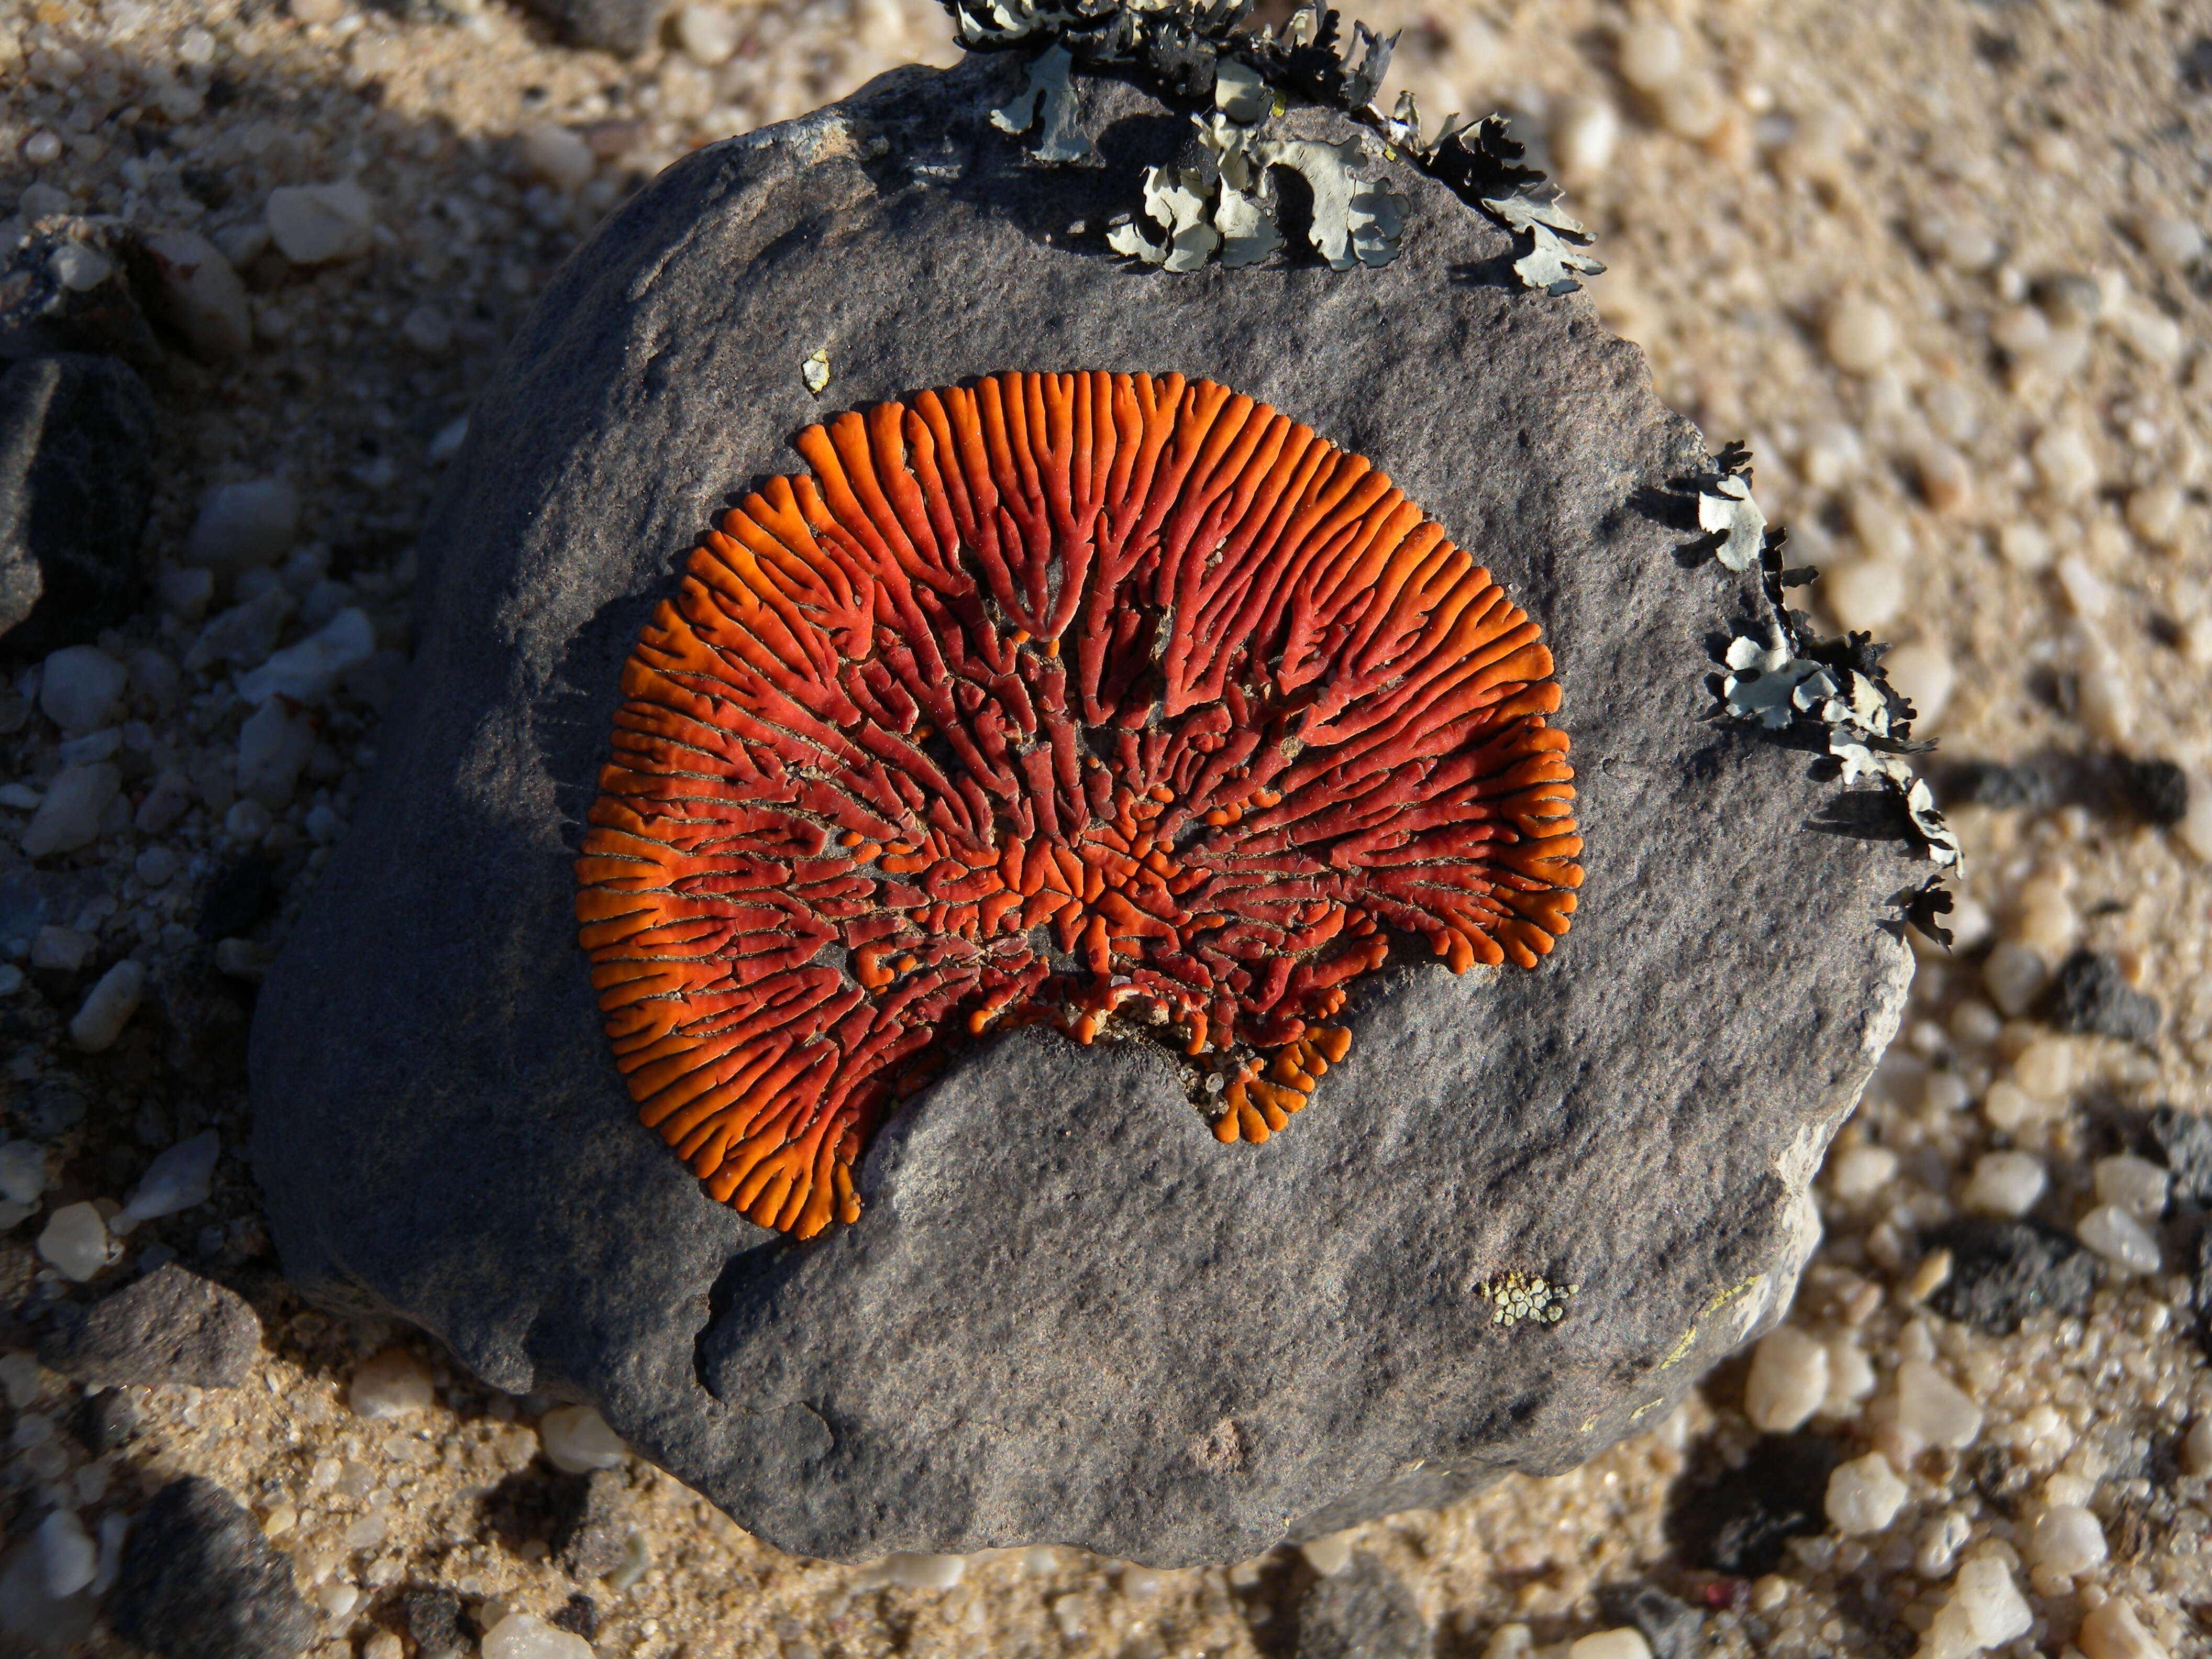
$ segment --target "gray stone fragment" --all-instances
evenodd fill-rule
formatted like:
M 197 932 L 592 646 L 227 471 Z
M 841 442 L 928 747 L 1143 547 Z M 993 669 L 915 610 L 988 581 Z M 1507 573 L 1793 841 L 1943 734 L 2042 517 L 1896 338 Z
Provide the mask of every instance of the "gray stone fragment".
M 316 1636 L 319 1621 L 295 1589 L 290 1559 L 267 1542 L 252 1515 L 215 1483 L 189 1475 L 165 1486 L 134 1521 L 105 1613 L 116 1633 L 163 1659 L 295 1659 Z
M 1694 1608 L 1656 1585 L 1647 1583 L 1601 1587 L 1596 1598 L 1601 1615 L 1614 1626 L 1632 1626 L 1646 1638 L 1655 1659 L 1695 1659 L 1702 1650 L 1703 1618 Z
M 2071 953 L 2061 965 L 2045 999 L 2044 1015 L 2058 1030 L 2072 1033 L 2097 1035 L 2148 1046 L 2154 1044 L 2162 1012 L 2157 1000 L 2129 986 L 2113 957 L 2082 948 Z
M 670 9 L 672 0 L 524 0 L 528 8 L 557 27 L 564 35 L 578 42 L 625 54 L 637 52 L 650 44 L 663 16 Z
M 2039 1220 L 1966 1215 L 1942 1225 L 1923 1241 L 1929 1249 L 1949 1249 L 1954 1260 L 1949 1275 L 1929 1297 L 1929 1305 L 1942 1315 L 1996 1335 L 2010 1334 L 2026 1317 L 2047 1310 L 2069 1316 L 2086 1313 L 2096 1279 L 2096 1260 L 2065 1233 Z
M 2159 1107 L 2151 1119 L 2150 1132 L 2172 1177 L 2172 1195 L 2175 1200 L 2212 1208 L 2212 1117 L 2180 1110 L 2169 1104 Z
M 1404 252 L 1387 268 L 1338 274 L 1296 259 L 1167 279 L 1109 257 L 1101 232 L 1131 193 L 1121 169 L 1040 169 L 987 118 L 1020 87 L 1019 63 L 975 58 L 950 73 L 902 69 L 824 112 L 694 153 L 631 199 L 563 269 L 477 408 L 423 548 L 418 658 L 386 726 L 383 767 L 262 991 L 252 1038 L 256 1166 L 289 1274 L 330 1305 L 402 1315 L 433 1332 L 491 1386 L 590 1400 L 623 1437 L 783 1549 L 847 1559 L 1049 1540 L 1161 1565 L 1246 1559 L 1281 1538 L 1462 1493 L 1508 1469 L 1555 1472 L 1657 1420 L 1712 1361 L 1778 1318 L 1818 1231 L 1806 1183 L 1894 1029 L 1911 968 L 1887 901 L 1927 870 L 1900 845 L 1843 834 L 1807 756 L 1711 721 L 1707 641 L 1751 596 L 1743 579 L 1677 560 L 1680 536 L 1634 503 L 1704 462 L 1699 434 L 1656 401 L 1641 353 L 1605 334 L 1587 297 L 1531 295 L 1510 276 L 1511 239 L 1426 178 L 1391 168 L 1410 205 Z M 573 920 L 573 860 L 636 633 L 730 492 L 798 465 L 789 439 L 817 417 L 1001 369 L 1079 368 L 1212 375 L 1377 461 L 1540 621 L 1559 660 L 1589 872 L 1573 930 L 1540 971 L 1453 975 L 1410 960 L 1362 981 L 1348 1012 L 1354 1046 L 1291 1129 L 1259 1148 L 1215 1144 L 1164 1050 L 1136 1043 L 1081 1048 L 1037 1028 L 981 1045 L 886 1130 L 859 1171 L 865 1214 L 799 1247 L 716 1205 L 635 1114 L 606 1047 Z M 1123 82 L 1078 80 L 1080 124 L 1112 153 L 1175 126 L 1159 103 Z M 1516 1269 L 1579 1286 L 1559 1323 L 1499 1326 L 1475 1285 Z M 820 347 L 838 376 L 817 402 L 799 367 Z
M 11 647 L 38 653 L 88 640 L 129 615 L 141 590 L 137 548 L 151 505 L 156 429 L 153 397 L 134 370 L 112 357 L 69 354 L 33 358 L 0 374 L 0 630 Z
M 1411 1589 L 1370 1554 L 1357 1551 L 1340 1573 L 1317 1580 L 1299 1602 L 1296 1659 L 1431 1659 L 1436 1644 Z
M 261 1342 L 258 1317 L 244 1297 L 173 1261 L 90 1306 L 81 1317 L 48 1334 L 38 1349 L 40 1364 L 95 1389 L 171 1383 L 210 1388 L 235 1388 L 246 1379 Z
M 447 1588 L 435 1587 L 409 1589 L 404 1601 L 408 1631 L 421 1659 L 455 1659 L 467 1651 L 472 1639 L 465 1627 L 465 1617 L 459 1595 Z
M 630 1495 L 628 1482 L 619 1470 L 602 1469 L 574 1480 L 574 1488 L 548 1541 L 553 1554 L 572 1577 L 580 1580 L 604 1577 L 618 1565 L 632 1526 L 629 1517 Z

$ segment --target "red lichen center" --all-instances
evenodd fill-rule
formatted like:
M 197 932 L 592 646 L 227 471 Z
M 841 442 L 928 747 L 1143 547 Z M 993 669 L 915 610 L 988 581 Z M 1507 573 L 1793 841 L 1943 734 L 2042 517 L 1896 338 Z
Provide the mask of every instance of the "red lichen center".
M 954 1036 L 1046 1020 L 1086 1044 L 1113 1026 L 1168 1035 L 1204 1071 L 1218 1138 L 1266 1141 L 1350 1046 L 1338 1015 L 1351 981 L 1385 959 L 1389 929 L 1419 935 L 1457 972 L 1477 962 L 1532 967 L 1566 929 L 1581 874 L 1553 665 L 1533 622 L 1377 470 L 1250 398 L 1176 376 L 1011 374 L 842 416 L 797 440 L 811 473 L 772 479 L 708 535 L 626 663 L 612 748 L 578 865 L 578 914 L 617 1062 L 641 1111 L 720 1200 L 802 1238 L 860 1212 L 850 1169 L 895 1100 L 923 1083 Z

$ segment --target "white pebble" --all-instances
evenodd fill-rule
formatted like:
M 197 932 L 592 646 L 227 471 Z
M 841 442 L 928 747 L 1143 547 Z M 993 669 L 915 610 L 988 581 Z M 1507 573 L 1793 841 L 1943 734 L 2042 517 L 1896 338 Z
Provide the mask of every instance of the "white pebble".
M 468 428 L 467 416 L 460 416 L 446 424 L 434 435 L 426 451 L 426 459 L 433 464 L 441 464 L 451 459 L 459 450 L 466 438 Z
M 2158 1241 L 2136 1218 L 2117 1206 L 2107 1203 L 2094 1207 L 2076 1224 L 2076 1235 L 2081 1243 L 2124 1274 L 2154 1273 L 2160 1269 L 2162 1256 Z
M 1826 1346 L 1797 1328 L 1785 1324 L 1769 1333 L 1757 1346 L 1747 1383 L 1744 1410 L 1754 1426 L 1769 1432 L 1785 1432 L 1798 1428 L 1820 1407 L 1828 1389 L 1828 1356 Z
M 2138 1156 L 2125 1153 L 2099 1159 L 2093 1166 L 2094 1189 L 2100 1202 L 2115 1205 L 2142 1221 L 2155 1222 L 2162 1216 L 2168 1199 L 2170 1176 L 2166 1167 Z
M 1849 481 L 1861 471 L 1865 462 L 1865 444 L 1856 428 L 1842 422 L 1823 422 L 1812 426 L 1798 453 L 1799 469 L 1808 486 L 1817 490 L 1832 490 Z
M 1920 1644 L 1914 1659 L 1962 1659 L 1977 1650 L 1999 1647 L 2027 1633 L 2033 1623 L 2033 1614 L 2002 1560 L 1984 1554 L 1962 1564 L 1949 1593 Z
M 1577 1639 L 1567 1647 L 1567 1659 L 1651 1659 L 1651 1650 L 1646 1638 L 1633 1626 L 1623 1626 L 1589 1634 Z
M 1916 470 L 1923 499 L 1935 512 L 1954 517 L 1966 514 L 1975 503 L 1974 475 L 1966 458 L 1948 445 L 1930 444 L 1916 456 Z
M 2022 521 L 2005 525 L 1998 532 L 1997 544 L 2000 555 L 2016 569 L 2031 574 L 2049 568 L 2054 555 L 2051 538 L 2037 524 Z
M 2087 1659 L 2168 1659 L 2167 1650 L 2144 1627 L 2130 1603 L 2113 1598 L 2088 1611 L 2082 1619 L 2077 1640 Z
M 2012 1080 L 2036 1099 L 2051 1104 L 2064 1104 L 2077 1079 L 2077 1058 L 2073 1043 L 2064 1036 L 2049 1036 L 2034 1038 L 2015 1056 L 2011 1071 Z
M 301 501 L 295 488 L 283 477 L 268 477 L 212 487 L 204 494 L 186 547 L 186 561 L 228 580 L 250 568 L 270 566 L 289 553 L 298 532 Z
M 101 1053 L 113 1045 L 142 1002 L 146 980 L 145 968 L 140 963 L 127 958 L 113 964 L 88 992 L 69 1028 L 72 1043 L 82 1053 Z
M 1899 1164 L 1895 1152 L 1880 1146 L 1861 1146 L 1843 1152 L 1835 1158 L 1828 1171 L 1828 1185 L 1832 1196 L 1845 1202 L 1856 1202 L 1878 1194 L 1894 1178 Z
M 211 1194 L 213 1173 L 221 1150 L 218 1132 L 206 1129 L 168 1148 L 155 1159 L 121 1214 L 134 1224 L 204 1204 Z
M 2149 215 L 2136 222 L 2136 235 L 2147 251 L 2169 266 L 2178 269 L 2187 266 L 2203 255 L 2206 240 L 2201 230 L 2188 220 L 2172 216 Z
M 1684 54 L 1680 34 L 1672 25 L 1660 19 L 1646 19 L 1631 23 L 1620 32 L 1618 42 L 1618 68 L 1623 78 L 1634 87 L 1647 93 L 1656 91 L 1675 77 L 1683 66 Z
M 596 1410 L 584 1405 L 554 1408 L 543 1414 L 538 1427 L 546 1459 L 564 1473 L 577 1474 L 619 1466 L 628 1455 L 628 1448 L 613 1432 Z
M 73 973 L 82 967 L 96 949 L 97 940 L 94 933 L 50 925 L 42 927 L 33 939 L 30 958 L 32 967 Z
M 1982 1409 L 1925 1359 L 1908 1358 L 1900 1364 L 1897 1375 L 1898 1401 L 1897 1425 L 1903 1432 L 1925 1444 L 1960 1450 L 1978 1437 L 1983 1421 Z
M 361 1593 L 356 1588 L 340 1580 L 331 1579 L 315 1590 L 315 1600 L 328 1619 L 342 1624 L 348 1620 L 361 1601 Z
M 41 804 L 23 832 L 21 845 L 25 855 L 35 859 L 84 848 L 98 837 L 104 814 L 120 792 L 122 777 L 114 765 L 103 762 L 69 766 L 53 779 Z
M 547 183 L 564 191 L 574 191 L 590 180 L 596 169 L 596 158 L 588 143 L 579 135 L 560 125 L 547 124 L 531 128 L 521 135 L 520 143 L 524 158 L 533 172 Z
M 271 191 L 264 210 L 264 221 L 277 250 L 292 264 L 313 265 L 359 257 L 369 252 L 375 243 L 375 210 L 370 197 L 356 185 L 344 182 L 303 186 L 282 186 Z
M 2068 553 L 2057 562 L 2056 574 L 2074 614 L 2093 621 L 2105 617 L 2112 604 L 2111 589 L 2079 554 Z
M 387 1631 L 380 1631 L 369 1638 L 361 1650 L 361 1659 L 404 1659 L 406 1650 L 404 1643 L 397 1633 Z
M 2011 1217 L 2025 1215 L 2039 1200 L 2047 1188 L 2047 1172 L 2040 1159 L 2017 1150 L 1987 1152 L 1978 1158 L 1960 1197 L 1964 1207 L 1986 1213 Z
M 46 1188 L 46 1155 L 44 1147 L 29 1140 L 12 1140 L 0 1144 L 0 1198 L 13 1203 L 36 1205 Z
M 1863 375 L 1870 374 L 1888 361 L 1898 342 L 1895 321 L 1887 308 L 1873 301 L 1855 297 L 1840 303 L 1830 315 L 1823 338 L 1831 360 L 1848 373 Z
M 2171 483 L 2142 487 L 2130 493 L 2124 514 L 2129 528 L 2145 543 L 2160 549 L 2171 549 L 2179 538 L 2186 499 L 2179 489 Z
M 2050 1108 L 2007 1078 L 1994 1081 L 1984 1092 L 1981 1108 L 1982 1117 L 1992 1128 L 2008 1134 L 2045 1115 Z
M 739 38 L 738 22 L 730 11 L 722 6 L 693 0 L 678 9 L 673 20 L 678 41 L 687 56 L 702 67 L 714 68 L 726 61 L 736 49 Z
M 2020 1018 L 2032 1006 L 2048 981 L 2049 971 L 2041 957 L 2024 945 L 2006 939 L 1992 949 L 1983 967 L 1983 984 L 1998 1011 L 2008 1018 Z
M 1828 1519 L 1838 1531 L 1848 1536 L 1879 1534 L 1889 1525 L 1905 1500 L 1908 1489 L 1881 1452 L 1874 1452 L 1838 1465 L 1832 1473 L 1826 1490 L 1825 1508 Z
M 2039 354 L 2048 344 L 2052 331 L 2049 318 L 2039 307 L 2024 304 L 2001 309 L 1990 320 L 1990 331 L 1992 343 L 2016 356 Z
M 322 629 L 292 646 L 274 653 L 258 667 L 238 678 L 237 694 L 247 702 L 260 706 L 280 696 L 309 706 L 321 704 L 345 674 L 369 659 L 376 650 L 375 629 L 366 613 L 356 606 L 341 609 Z
M 38 1254 L 67 1278 L 78 1283 L 90 1279 L 112 1261 L 118 1250 L 97 1208 L 91 1202 L 80 1202 L 55 1210 L 37 1241 Z
M 2027 1557 L 2031 1565 L 2069 1577 L 2080 1575 L 2106 1560 L 2108 1547 L 2101 1524 L 2089 1509 L 2075 1504 L 2061 1504 L 2045 1510 L 2036 1521 L 2028 1542 Z
M 2198 1415 L 2182 1443 L 2182 1456 L 2185 1472 L 2193 1476 L 2212 1475 L 2212 1412 Z
M 1903 569 L 1887 559 L 1864 558 L 1839 562 L 1823 570 L 1820 588 L 1823 602 L 1832 615 L 1847 630 L 1876 631 L 1894 619 L 1903 609 L 1906 590 Z
M 98 1550 L 74 1510 L 57 1508 L 42 1521 L 36 1530 L 36 1539 L 47 1595 L 58 1600 L 73 1595 L 91 1583 L 97 1568 Z
M 2138 301 L 2124 306 L 2110 321 L 2113 330 L 2138 357 L 2156 367 L 2170 367 L 2180 360 L 2186 339 L 2179 323 L 2147 303 Z
M 1922 1087 L 1920 1103 L 1923 1111 L 1929 1115 L 1945 1115 L 1963 1110 L 1972 1103 L 1972 1094 L 1967 1081 L 1956 1072 L 1936 1069 L 1929 1073 Z
M 349 1404 L 358 1415 L 375 1421 L 411 1415 L 429 1407 L 434 1395 L 429 1370 L 416 1354 L 404 1347 L 393 1347 L 364 1362 L 356 1370 L 349 1388 Z
M 59 138 L 50 131 L 40 130 L 31 133 L 22 143 L 22 154 L 26 161 L 34 166 L 48 165 L 60 157 L 62 147 Z
M 1620 133 L 1620 118 L 1611 101 L 1601 97 L 1571 97 L 1560 100 L 1553 110 L 1550 134 L 1553 158 L 1564 179 L 1573 183 L 1587 183 L 1602 177 L 1613 161 Z
M 258 799 L 244 799 L 237 801 L 226 811 L 223 821 L 224 832 L 234 841 L 248 843 L 258 842 L 272 825 L 273 817 L 269 808 Z
M 40 709 L 68 735 L 81 734 L 105 726 L 118 715 L 130 677 L 126 667 L 94 646 L 65 647 L 49 654 L 41 665 L 39 699 Z
M 374 1548 L 385 1540 L 388 1528 L 387 1518 L 380 1510 L 374 1510 L 357 1517 L 348 1525 L 340 1536 L 341 1547 L 350 1553 Z
M 240 794 L 277 812 L 289 804 L 301 771 L 314 750 L 314 727 L 304 711 L 274 696 L 244 722 L 239 733 L 236 782 Z
M 219 362 L 244 354 L 252 344 L 252 325 L 244 285 L 224 254 L 202 236 L 189 231 L 175 231 L 148 239 L 144 245 L 159 275 L 169 317 L 185 337 L 194 355 L 204 362 Z
M 87 292 L 105 283 L 115 269 L 111 261 L 98 251 L 80 242 L 70 241 L 56 248 L 47 262 L 48 270 L 64 289 L 75 292 Z
M 558 1629 L 532 1614 L 514 1611 L 503 1617 L 483 1635 L 481 1646 L 482 1659 L 596 1659 L 592 1645 L 582 1638 Z
M 133 863 L 134 872 L 141 883 L 149 889 L 159 889 L 173 879 L 181 866 L 181 862 L 177 854 L 168 847 L 157 845 L 146 848 L 138 854 Z
M 1917 714 L 1916 736 L 1924 736 L 1938 724 L 1956 685 L 1957 670 L 1949 651 L 1933 640 L 1922 640 L 1899 647 L 1885 657 L 1883 665 L 1893 687 L 1913 704 Z M 1959 923 L 1954 911 L 1952 924 L 1955 934 Z
M 2081 501 L 2094 491 L 2099 481 L 2099 469 L 2086 438 L 2075 428 L 2061 426 L 2046 429 L 2031 446 L 2030 457 L 2045 492 L 2055 501 L 2068 505 Z
M 1729 114 L 1729 103 L 1716 77 L 1701 69 L 1678 76 L 1652 93 L 1662 123 L 1672 135 L 1693 142 L 1707 141 L 1721 131 Z

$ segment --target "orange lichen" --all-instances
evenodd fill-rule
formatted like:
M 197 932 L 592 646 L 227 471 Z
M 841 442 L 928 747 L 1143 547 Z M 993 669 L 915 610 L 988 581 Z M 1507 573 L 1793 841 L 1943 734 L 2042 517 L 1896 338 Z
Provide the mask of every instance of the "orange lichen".
M 1010 374 L 844 416 L 797 439 L 811 472 L 770 480 L 708 535 L 626 662 L 612 749 L 578 863 L 578 914 L 618 1065 L 641 1112 L 721 1201 L 804 1238 L 860 1212 L 850 1169 L 894 1102 L 926 1083 L 948 1038 L 1047 1020 L 1082 1042 L 1148 1023 L 1206 1070 L 1218 1137 L 1260 1142 L 1283 1127 L 1351 1042 L 1337 1017 L 1352 980 L 1383 962 L 1391 931 L 1419 936 L 1456 972 L 1477 963 L 1532 967 L 1566 929 L 1580 876 L 1565 735 L 1546 726 L 1560 697 L 1537 626 L 1376 468 L 1249 397 L 1176 376 Z

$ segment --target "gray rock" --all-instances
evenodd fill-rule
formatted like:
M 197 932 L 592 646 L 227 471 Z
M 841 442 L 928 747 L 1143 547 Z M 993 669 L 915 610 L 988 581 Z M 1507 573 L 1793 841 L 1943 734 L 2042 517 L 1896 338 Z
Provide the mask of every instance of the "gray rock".
M 1319 1579 L 1300 1601 L 1296 1659 L 1431 1659 L 1435 1640 L 1410 1589 L 1371 1555 L 1358 1551 L 1337 1575 Z
M 2096 1260 L 2065 1232 L 2038 1220 L 1966 1215 L 1942 1225 L 1923 1241 L 1929 1249 L 1948 1249 L 1954 1260 L 1950 1273 L 1929 1298 L 1929 1304 L 1945 1317 L 1968 1323 L 1993 1334 L 2011 1334 L 2027 1316 L 2048 1310 L 2067 1317 L 2086 1312 L 2096 1282 Z
M 0 631 L 13 647 L 36 653 L 84 641 L 130 615 L 142 590 L 137 548 L 151 506 L 156 429 L 153 397 L 131 368 L 112 357 L 66 353 L 20 362 L 0 376 Z
M 96 1389 L 175 1382 L 208 1388 L 235 1388 L 246 1379 L 261 1342 L 261 1327 L 252 1306 L 234 1292 L 172 1261 L 94 1304 L 79 1320 L 49 1334 L 39 1346 L 40 1363 Z
M 564 35 L 580 43 L 626 54 L 637 52 L 651 43 L 657 28 L 673 0 L 524 0 L 528 8 L 555 25 Z
M 1702 1650 L 1703 1618 L 1693 1607 L 1655 1585 L 1647 1583 L 1601 1587 L 1596 1596 L 1601 1616 L 1616 1626 L 1632 1626 L 1644 1637 L 1655 1659 L 1696 1659 Z
M 1176 140 L 1179 120 L 1121 82 L 1085 83 L 1082 117 L 1115 166 L 1041 171 L 985 117 L 1018 86 L 1018 64 L 976 58 L 951 73 L 901 70 L 830 111 L 694 154 L 633 198 L 563 270 L 481 404 L 424 544 L 419 658 L 386 726 L 384 767 L 263 989 L 252 1036 L 256 1166 L 288 1273 L 313 1297 L 416 1321 L 492 1386 L 589 1399 L 624 1438 L 783 1549 L 845 1559 L 1048 1539 L 1158 1565 L 1228 1561 L 1367 1515 L 1444 1501 L 1509 1469 L 1554 1472 L 1658 1419 L 1711 1362 L 1779 1317 L 1818 1231 L 1806 1185 L 1894 1028 L 1911 968 L 1886 902 L 1927 866 L 1837 826 L 1839 791 L 1803 752 L 1710 722 L 1709 642 L 1747 601 L 1745 590 L 1634 503 L 1703 462 L 1700 435 L 1657 404 L 1641 354 L 1604 333 L 1587 298 L 1533 295 L 1510 280 L 1508 237 L 1425 178 L 1395 170 L 1413 207 L 1403 255 L 1384 270 L 1338 274 L 1297 259 L 1172 278 L 1132 270 L 1103 252 L 1103 222 L 1133 195 L 1133 161 Z M 1182 370 L 1261 397 L 1377 462 L 1489 566 L 1547 629 L 1565 689 L 1589 871 L 1573 931 L 1540 972 L 1392 969 L 1360 983 L 1351 1054 L 1290 1131 L 1258 1148 L 1215 1145 L 1164 1052 L 1138 1044 L 1081 1049 L 1035 1028 L 981 1047 L 883 1134 L 859 1173 L 866 1214 L 799 1247 L 715 1205 L 634 1115 L 605 1045 L 572 919 L 572 860 L 619 699 L 618 667 L 678 564 L 732 489 L 796 465 L 788 439 L 817 415 L 1012 367 Z M 1579 1285 L 1562 1322 L 1497 1327 L 1474 1285 L 1516 1268 Z M 818 404 L 799 377 L 817 346 L 838 376 Z
M 186 1476 L 163 1487 L 133 1522 L 105 1613 L 114 1632 L 163 1659 L 295 1659 L 317 1635 L 319 1621 L 295 1589 L 290 1559 L 267 1542 L 252 1515 L 220 1487 L 199 1476 Z
M 2167 1103 L 2155 1109 L 2149 1125 L 2150 1133 L 2172 1176 L 2172 1191 L 2175 1201 L 2212 1207 L 2212 1118 L 2180 1110 Z
M 2058 1030 L 2072 1033 L 2097 1035 L 2153 1047 L 2163 1012 L 2157 1000 L 2129 986 L 2117 962 L 2107 955 L 2078 948 L 2063 962 L 2044 1000 L 2044 1016 Z
M 422 1659 L 454 1659 L 466 1652 L 473 1639 L 465 1626 L 465 1616 L 459 1595 L 450 1589 L 435 1587 L 409 1589 L 404 1601 L 408 1632 Z

